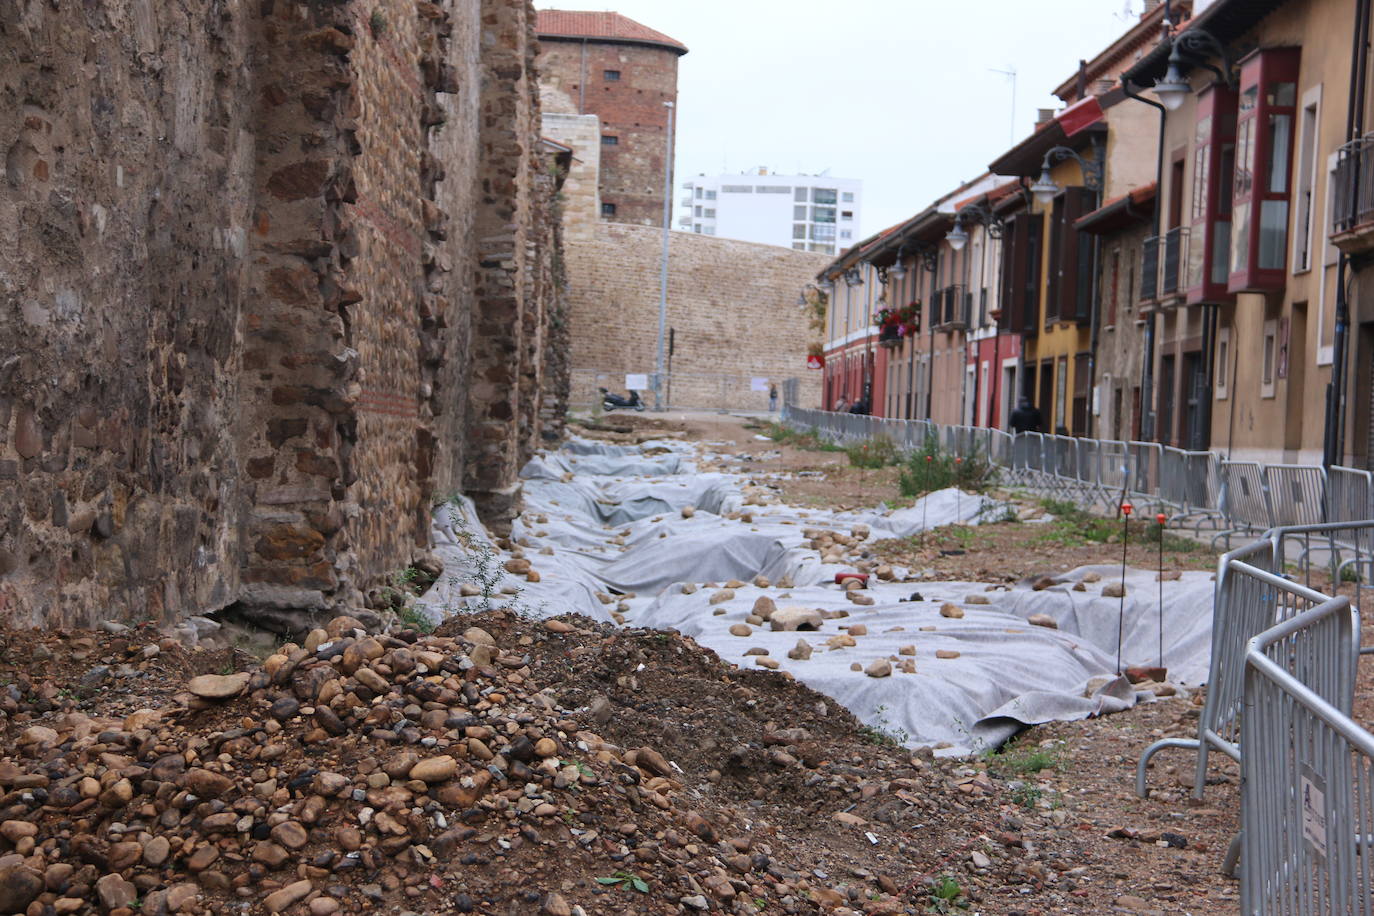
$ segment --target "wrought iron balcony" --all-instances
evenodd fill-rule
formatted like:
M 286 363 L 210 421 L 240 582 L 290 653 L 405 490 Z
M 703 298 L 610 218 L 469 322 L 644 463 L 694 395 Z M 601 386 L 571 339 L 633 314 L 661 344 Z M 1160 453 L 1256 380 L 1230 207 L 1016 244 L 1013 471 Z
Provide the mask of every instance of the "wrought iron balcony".
M 1148 303 L 1154 301 L 1158 296 L 1159 258 L 1160 238 L 1156 236 L 1145 238 L 1143 245 L 1140 290 L 1140 301 Z
M 1177 293 L 1183 285 L 1184 253 L 1189 231 L 1186 227 L 1175 227 L 1167 232 L 1163 238 L 1163 259 L 1159 289 L 1160 295 L 1171 295 Z
M 971 296 L 963 285 L 950 285 L 936 292 L 935 309 L 932 315 L 934 329 L 942 330 L 967 329 L 969 325 L 971 304 Z
M 1333 205 L 1332 232 L 1335 244 L 1349 251 L 1361 251 L 1374 245 L 1374 134 L 1347 143 L 1339 149 L 1336 167 L 1332 179 L 1332 201 Z

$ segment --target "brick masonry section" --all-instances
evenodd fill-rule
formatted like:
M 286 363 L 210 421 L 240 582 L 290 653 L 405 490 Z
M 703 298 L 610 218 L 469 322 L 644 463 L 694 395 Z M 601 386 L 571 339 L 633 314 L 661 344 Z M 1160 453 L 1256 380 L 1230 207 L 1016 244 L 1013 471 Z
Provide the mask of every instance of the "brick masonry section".
M 802 290 L 831 258 L 825 255 L 674 231 L 671 235 L 667 322 L 676 331 L 670 397 L 672 406 L 744 409 L 767 409 L 767 393 L 750 391 L 751 378 L 766 378 L 778 384 L 793 376 L 801 380 L 801 404 L 818 403 L 821 372 L 805 369 L 807 347 L 815 338 L 797 301 Z M 572 338 L 572 402 L 583 407 L 597 400 L 597 386 L 623 391 L 625 373 L 653 373 L 657 350 L 662 230 L 639 226 L 604 223 L 590 240 L 568 240 L 567 251 Z
M 615 138 L 615 144 L 600 143 L 600 203 L 615 205 L 615 213 L 606 219 L 616 222 L 661 227 L 668 114 L 664 102 L 677 102 L 678 52 L 669 48 L 605 42 L 560 40 L 546 37 L 540 41 L 539 75 L 547 96 L 562 96 L 560 110 L 599 116 L 602 137 Z M 619 80 L 606 80 L 605 71 L 619 72 Z
M 0 138 L 10 186 L 0 200 L 0 339 L 26 342 L 22 351 L 0 352 L 0 622 L 61 625 L 116 618 L 160 620 L 230 608 L 280 628 L 365 602 L 386 578 L 426 554 L 432 505 L 464 485 L 518 496 L 516 467 L 566 405 L 567 368 L 545 352 L 563 327 L 558 192 L 563 177 L 538 139 L 539 98 L 532 83 L 533 8 L 526 0 L 388 0 L 303 4 L 271 0 L 113 0 L 91 14 L 79 5 L 33 5 L 20 21 L 0 14 Z M 483 359 L 495 351 L 519 357 L 509 378 L 497 379 Z M 483 417 L 470 448 L 473 415 Z

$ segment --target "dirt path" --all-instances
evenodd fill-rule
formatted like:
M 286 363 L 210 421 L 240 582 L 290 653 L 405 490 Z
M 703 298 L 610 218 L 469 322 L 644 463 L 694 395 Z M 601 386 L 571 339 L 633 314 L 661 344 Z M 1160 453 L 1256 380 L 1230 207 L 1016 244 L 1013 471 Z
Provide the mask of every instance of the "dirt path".
M 1218 873 L 1226 847 L 1238 828 L 1238 769 L 1224 757 L 1213 766 L 1203 803 L 1192 799 L 1193 755 L 1179 751 L 1161 753 L 1151 771 L 1151 798 L 1139 800 L 1134 793 L 1134 767 L 1140 751 L 1158 737 L 1193 737 L 1203 696 L 1199 693 L 1141 706 L 1104 718 L 1030 728 L 1001 754 L 961 762 L 967 783 L 937 806 L 977 805 L 981 796 L 968 786 L 989 785 L 997 798 L 995 829 L 964 838 L 918 823 L 909 835 L 913 842 L 936 847 L 938 867 L 930 875 L 948 874 L 973 896 L 972 911 L 989 914 L 1108 913 L 1113 912 L 1223 914 L 1238 912 L 1238 884 Z M 880 560 L 932 571 L 935 577 L 1009 583 L 1088 564 L 1122 562 L 1121 528 L 1117 522 L 1072 512 L 1068 506 L 1049 506 L 1062 516 L 1054 521 L 1015 521 L 939 530 L 926 537 L 877 543 L 873 550 Z M 898 468 L 855 469 L 843 451 L 818 449 L 814 442 L 760 440 L 768 422 L 734 417 L 682 417 L 674 426 L 690 440 L 728 448 L 708 463 L 773 483 L 788 504 L 838 508 L 910 503 L 897 489 Z M 1166 535 L 1162 570 L 1215 569 L 1217 555 L 1196 541 Z M 1159 562 L 1158 541 L 1146 542 L 1144 525 L 1136 524 L 1126 550 L 1129 565 L 1150 568 Z M 1044 516 L 1047 509 L 1035 500 L 1019 498 L 1023 516 Z M 939 912 L 944 906 L 932 897 L 919 912 Z M 1374 706 L 1374 688 L 1360 695 Z

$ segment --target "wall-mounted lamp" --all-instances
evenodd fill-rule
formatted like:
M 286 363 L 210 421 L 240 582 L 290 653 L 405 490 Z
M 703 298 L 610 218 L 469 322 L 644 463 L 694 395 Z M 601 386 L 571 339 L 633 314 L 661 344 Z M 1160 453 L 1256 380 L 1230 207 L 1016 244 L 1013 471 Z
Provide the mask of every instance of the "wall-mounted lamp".
M 1169 111 L 1176 111 L 1193 92 L 1192 85 L 1184 78 L 1183 69 L 1186 64 L 1197 64 L 1211 71 L 1219 82 L 1234 88 L 1235 82 L 1229 57 L 1223 45 L 1211 34 L 1201 28 L 1189 28 L 1174 37 L 1168 60 L 1168 69 L 1164 77 L 1155 84 L 1153 88 L 1161 104 Z M 1212 55 L 1222 61 L 1221 69 L 1207 62 Z
M 1072 158 L 1079 164 L 1083 177 L 1083 185 L 1089 189 L 1101 193 L 1103 189 L 1103 177 L 1102 146 L 1095 143 L 1095 154 L 1093 160 L 1086 160 L 1071 148 L 1063 146 L 1055 146 L 1045 154 L 1040 175 L 1029 189 L 1035 199 L 1043 205 L 1048 204 L 1062 189 L 1053 178 L 1050 171 L 1054 163 Z
M 970 238 L 964 224 L 971 222 L 983 225 L 989 237 L 995 239 L 1001 239 L 1005 222 L 983 203 L 974 203 L 964 207 L 956 214 L 954 226 L 946 236 L 945 240 L 953 250 L 958 251 L 964 247 Z

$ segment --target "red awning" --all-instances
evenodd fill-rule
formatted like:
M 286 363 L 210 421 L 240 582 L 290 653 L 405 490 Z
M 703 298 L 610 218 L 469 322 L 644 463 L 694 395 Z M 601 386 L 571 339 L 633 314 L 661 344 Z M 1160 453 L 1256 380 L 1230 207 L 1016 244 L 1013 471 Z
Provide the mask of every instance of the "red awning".
M 1103 111 L 1096 97 L 1089 96 L 1073 104 L 1057 115 L 1056 119 L 1067 137 L 1071 137 L 1099 121 L 1103 118 Z

